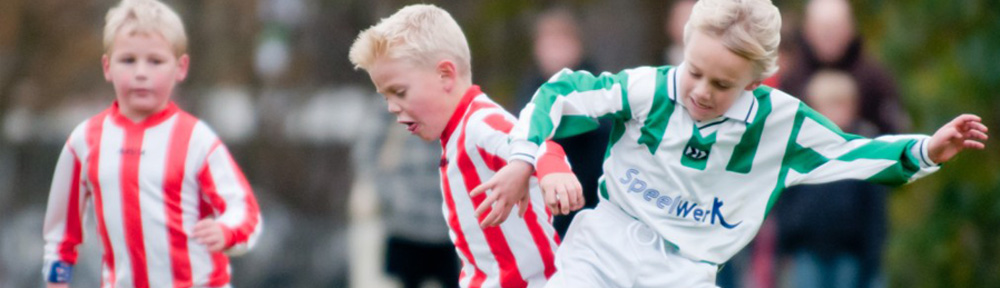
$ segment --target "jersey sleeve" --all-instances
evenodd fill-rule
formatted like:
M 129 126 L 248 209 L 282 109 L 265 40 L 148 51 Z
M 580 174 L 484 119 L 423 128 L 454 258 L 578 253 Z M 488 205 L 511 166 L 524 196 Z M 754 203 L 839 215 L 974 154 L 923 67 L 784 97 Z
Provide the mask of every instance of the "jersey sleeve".
M 77 263 L 78 253 L 77 247 L 83 242 L 83 218 L 89 191 L 81 180 L 82 175 L 82 164 L 77 154 L 73 149 L 69 141 L 62 149 L 56 165 L 49 195 L 43 227 L 44 247 L 44 261 L 43 276 L 49 282 L 64 282 L 69 280 L 66 271 Z
M 476 138 L 475 144 L 490 168 L 495 171 L 503 167 L 512 156 L 509 134 L 513 128 L 515 119 L 509 114 L 496 112 L 492 113 L 486 112 L 481 121 L 471 122 L 469 129 Z M 552 173 L 572 173 L 571 167 L 564 151 L 559 144 L 549 140 L 544 143 L 531 158 L 537 158 L 536 176 L 540 179 Z
M 203 196 L 213 209 L 216 216 L 215 220 L 223 226 L 226 240 L 227 253 L 233 255 L 243 254 L 253 247 L 263 228 L 258 205 L 252 190 L 243 173 L 221 141 L 216 140 L 209 151 L 202 167 L 198 173 L 198 180 Z
M 829 120 L 804 104 L 800 103 L 787 153 L 782 165 L 789 169 L 785 184 L 789 186 L 800 184 L 815 184 L 847 179 L 855 179 L 893 186 L 907 183 L 930 174 L 938 170 L 939 166 L 928 159 L 927 143 L 930 137 L 925 135 L 895 135 L 883 136 L 871 139 L 843 132 Z
M 511 133 L 512 148 L 515 159 L 535 164 L 535 160 L 526 155 L 535 155 L 541 144 L 548 139 L 565 137 L 575 135 L 596 129 L 599 125 L 596 118 L 611 117 L 619 121 L 627 121 L 637 117 L 632 107 L 651 101 L 652 93 L 629 93 L 638 82 L 653 83 L 644 79 L 655 79 L 656 72 L 668 68 L 640 67 L 613 74 L 606 72 L 596 76 L 586 71 L 574 71 L 567 69 L 560 71 L 538 89 L 531 101 L 520 113 L 518 121 Z

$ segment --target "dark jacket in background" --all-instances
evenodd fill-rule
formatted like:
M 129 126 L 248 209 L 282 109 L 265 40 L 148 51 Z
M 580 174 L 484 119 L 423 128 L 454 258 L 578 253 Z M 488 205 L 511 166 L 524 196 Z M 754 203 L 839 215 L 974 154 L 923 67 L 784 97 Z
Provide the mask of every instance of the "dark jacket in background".
M 849 46 L 841 59 L 832 63 L 821 63 L 817 58 L 812 48 L 799 35 L 799 50 L 794 53 L 789 70 L 782 73 L 781 86 L 782 90 L 796 97 L 807 98 L 804 94 L 806 86 L 813 75 L 820 70 L 829 69 L 846 72 L 853 76 L 858 85 L 859 93 L 859 113 L 861 118 L 875 124 L 881 134 L 893 134 L 909 132 L 910 121 L 901 104 L 898 93 L 898 89 L 892 75 L 881 65 L 864 54 L 861 38 L 855 38 Z
M 860 180 L 845 180 L 824 184 L 793 186 L 783 192 L 773 210 L 778 227 L 778 252 L 787 255 L 804 251 L 808 251 L 821 258 L 829 259 L 840 254 L 849 254 L 855 256 L 859 262 L 859 283 L 870 283 L 881 269 L 881 256 L 887 228 L 886 202 L 889 191 L 887 187 Z M 873 137 L 877 128 L 873 125 L 864 121 L 856 121 L 854 126 L 845 130 L 868 137 Z

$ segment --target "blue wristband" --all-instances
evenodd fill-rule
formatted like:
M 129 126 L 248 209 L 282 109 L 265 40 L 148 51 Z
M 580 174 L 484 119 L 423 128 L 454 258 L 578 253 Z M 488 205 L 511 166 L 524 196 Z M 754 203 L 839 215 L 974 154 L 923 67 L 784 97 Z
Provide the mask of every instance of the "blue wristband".
M 55 261 L 52 265 L 48 276 L 47 281 L 51 283 L 69 283 L 72 278 L 72 274 L 73 266 L 65 262 L 61 261 Z

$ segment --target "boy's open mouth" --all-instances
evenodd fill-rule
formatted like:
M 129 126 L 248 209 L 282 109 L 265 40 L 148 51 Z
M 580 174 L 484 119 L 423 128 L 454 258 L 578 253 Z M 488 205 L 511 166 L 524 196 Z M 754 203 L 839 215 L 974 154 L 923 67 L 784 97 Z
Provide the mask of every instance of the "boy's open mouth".
M 411 133 L 415 133 L 416 130 L 418 126 L 417 123 L 416 123 L 412 121 L 398 121 L 398 123 L 402 124 L 407 127 L 407 130 Z

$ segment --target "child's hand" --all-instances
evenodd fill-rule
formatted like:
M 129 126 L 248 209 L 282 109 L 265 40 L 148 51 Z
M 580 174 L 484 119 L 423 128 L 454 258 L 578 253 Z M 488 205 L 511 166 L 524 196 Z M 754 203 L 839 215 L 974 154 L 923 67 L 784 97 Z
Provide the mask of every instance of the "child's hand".
M 572 173 L 550 173 L 540 180 L 540 187 L 542 190 L 546 204 L 553 213 L 559 215 L 566 215 L 573 211 L 578 210 L 583 207 L 585 201 L 582 192 L 582 187 L 576 176 Z
M 221 252 L 225 247 L 226 241 L 224 231 L 220 224 L 219 224 L 212 219 L 203 219 L 198 222 L 194 228 L 192 235 L 196 240 L 199 243 L 206 246 L 210 252 Z
M 937 130 L 931 138 L 928 144 L 928 155 L 934 163 L 943 163 L 951 159 L 958 153 L 967 148 L 981 150 L 985 148 L 984 142 L 989 138 L 987 134 L 988 127 L 981 123 L 981 118 L 975 115 L 969 114 L 964 114 L 957 117 Z
M 491 179 L 475 188 L 470 192 L 470 196 L 474 197 L 488 190 L 492 191 L 485 200 L 476 208 L 476 216 L 480 221 L 481 227 L 492 227 L 504 222 L 508 216 L 514 204 L 519 205 L 519 216 L 523 216 L 527 209 L 529 202 L 528 185 L 528 181 L 534 169 L 529 163 L 516 160 L 509 163 L 498 171 Z M 484 218 L 480 216 L 492 207 L 492 211 Z
M 47 283 L 46 287 L 49 288 L 69 288 L 69 284 L 67 283 Z

